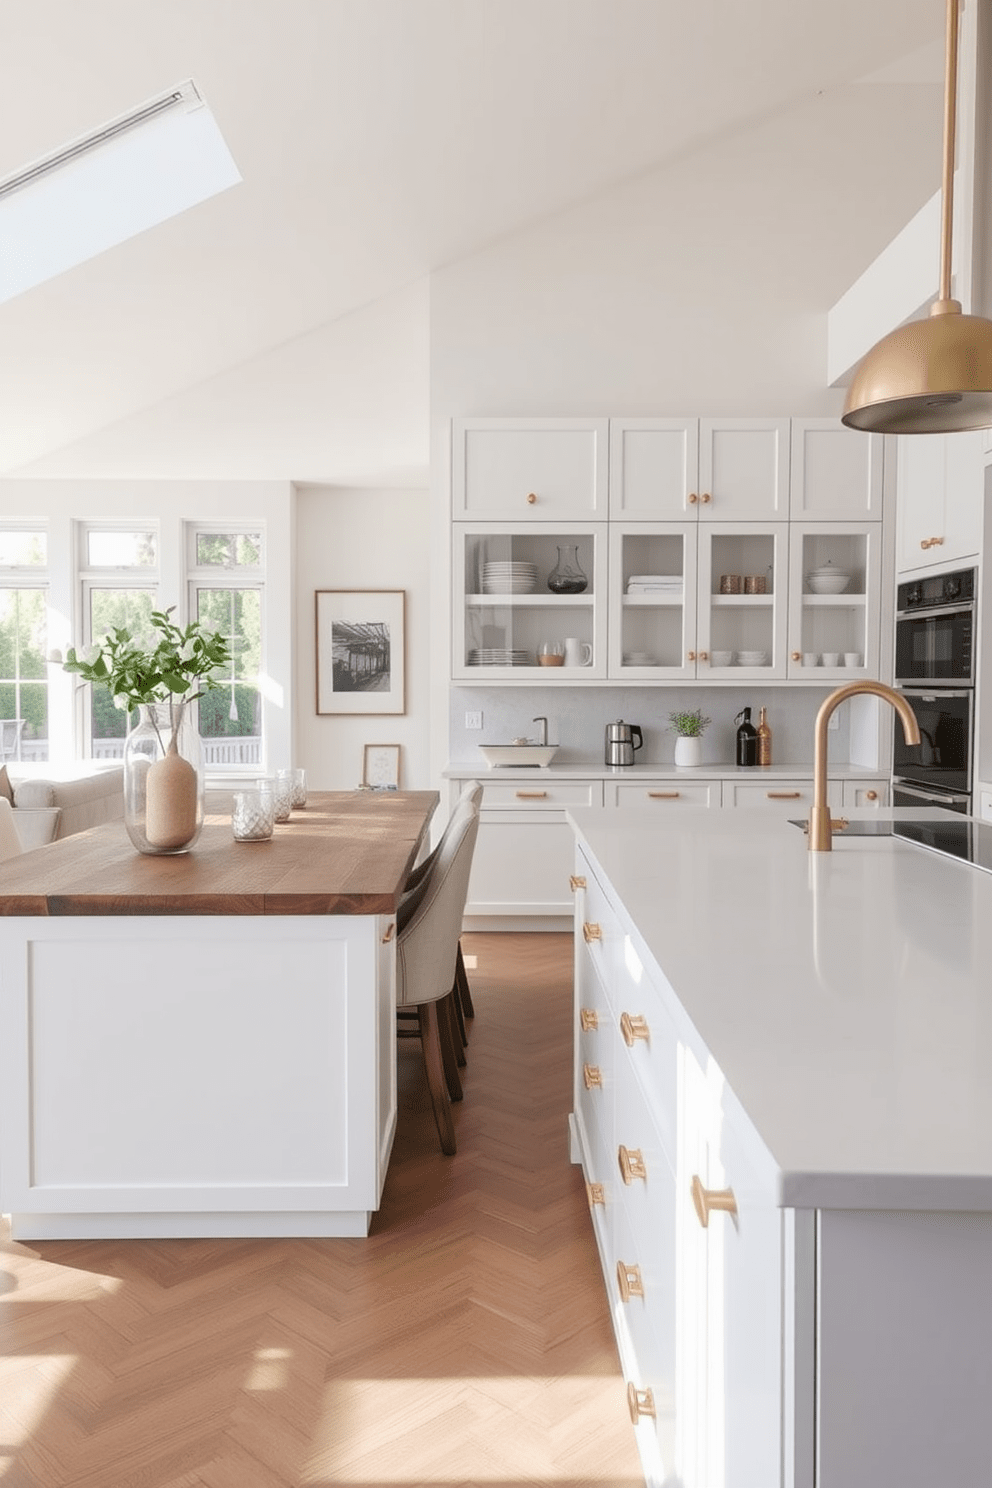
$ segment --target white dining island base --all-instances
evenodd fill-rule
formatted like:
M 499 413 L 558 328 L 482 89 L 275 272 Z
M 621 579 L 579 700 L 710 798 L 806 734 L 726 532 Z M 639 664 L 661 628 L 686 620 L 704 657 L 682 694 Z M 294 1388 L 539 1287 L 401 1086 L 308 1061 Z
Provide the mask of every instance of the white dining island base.
M 10 1214 L 14 1239 L 191 1236 L 364 1236 L 380 1199 L 396 1122 L 394 916 L 344 915 L 0 918 L 0 1206 Z

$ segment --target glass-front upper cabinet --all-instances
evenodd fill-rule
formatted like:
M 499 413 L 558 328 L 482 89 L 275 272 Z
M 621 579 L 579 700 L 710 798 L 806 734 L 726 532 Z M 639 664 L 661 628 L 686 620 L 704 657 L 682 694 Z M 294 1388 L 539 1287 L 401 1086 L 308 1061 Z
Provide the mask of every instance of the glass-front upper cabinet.
M 606 520 L 608 511 L 609 427 L 608 419 L 479 419 L 454 420 L 452 426 L 452 514 L 454 521 L 480 519 L 537 522 L 572 520 Z
M 762 525 L 747 523 L 714 523 L 700 531 L 698 561 L 697 646 L 697 676 L 767 680 L 786 677 L 786 655 L 789 524 L 784 522 Z
M 696 598 L 698 525 L 689 522 L 680 524 L 634 523 L 611 523 L 610 542 L 610 577 L 609 676 L 637 681 L 696 677 Z
M 607 675 L 606 622 L 607 525 L 598 523 L 533 523 L 522 525 L 510 523 L 457 523 L 453 529 L 453 679 L 538 682 L 599 680 Z
M 820 523 L 793 523 L 791 530 L 789 645 L 788 677 L 792 680 L 837 682 L 860 676 L 877 676 L 879 663 L 881 557 L 882 524 L 871 522 L 858 524 Z

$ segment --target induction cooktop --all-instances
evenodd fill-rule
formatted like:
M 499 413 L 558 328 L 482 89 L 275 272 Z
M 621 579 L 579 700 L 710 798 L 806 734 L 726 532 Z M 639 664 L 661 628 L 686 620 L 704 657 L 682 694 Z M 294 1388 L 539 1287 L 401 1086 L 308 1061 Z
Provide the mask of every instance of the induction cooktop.
M 944 855 L 954 857 L 992 874 L 992 824 L 969 818 L 958 820 L 920 821 L 893 821 L 892 835 Z

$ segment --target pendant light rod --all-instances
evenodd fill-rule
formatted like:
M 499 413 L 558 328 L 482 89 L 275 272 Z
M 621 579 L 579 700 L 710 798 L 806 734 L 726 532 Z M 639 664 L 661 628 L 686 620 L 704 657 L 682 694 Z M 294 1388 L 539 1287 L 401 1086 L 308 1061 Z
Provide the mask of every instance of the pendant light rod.
M 957 74 L 959 18 L 959 0 L 946 0 L 946 58 L 944 112 L 944 142 L 942 188 L 942 215 L 939 300 L 948 302 L 951 298 L 954 169 L 955 163 Z

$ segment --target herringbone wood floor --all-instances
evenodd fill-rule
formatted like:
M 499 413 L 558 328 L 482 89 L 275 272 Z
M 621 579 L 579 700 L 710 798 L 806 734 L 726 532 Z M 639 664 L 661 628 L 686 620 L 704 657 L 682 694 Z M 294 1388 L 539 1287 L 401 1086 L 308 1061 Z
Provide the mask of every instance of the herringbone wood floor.
M 633 1488 L 642 1483 L 579 1170 L 567 1161 L 566 1116 L 570 1106 L 571 939 L 568 935 L 473 935 L 462 942 L 479 964 L 470 974 L 475 1004 L 463 1103 L 456 1107 L 457 1156 L 445 1159 L 439 1151 L 416 1042 L 399 1047 L 402 1111 L 382 1208 L 367 1239 L 325 1240 L 14 1243 L 0 1230 L 0 1488 L 329 1488 L 552 1484 L 562 1488 Z

